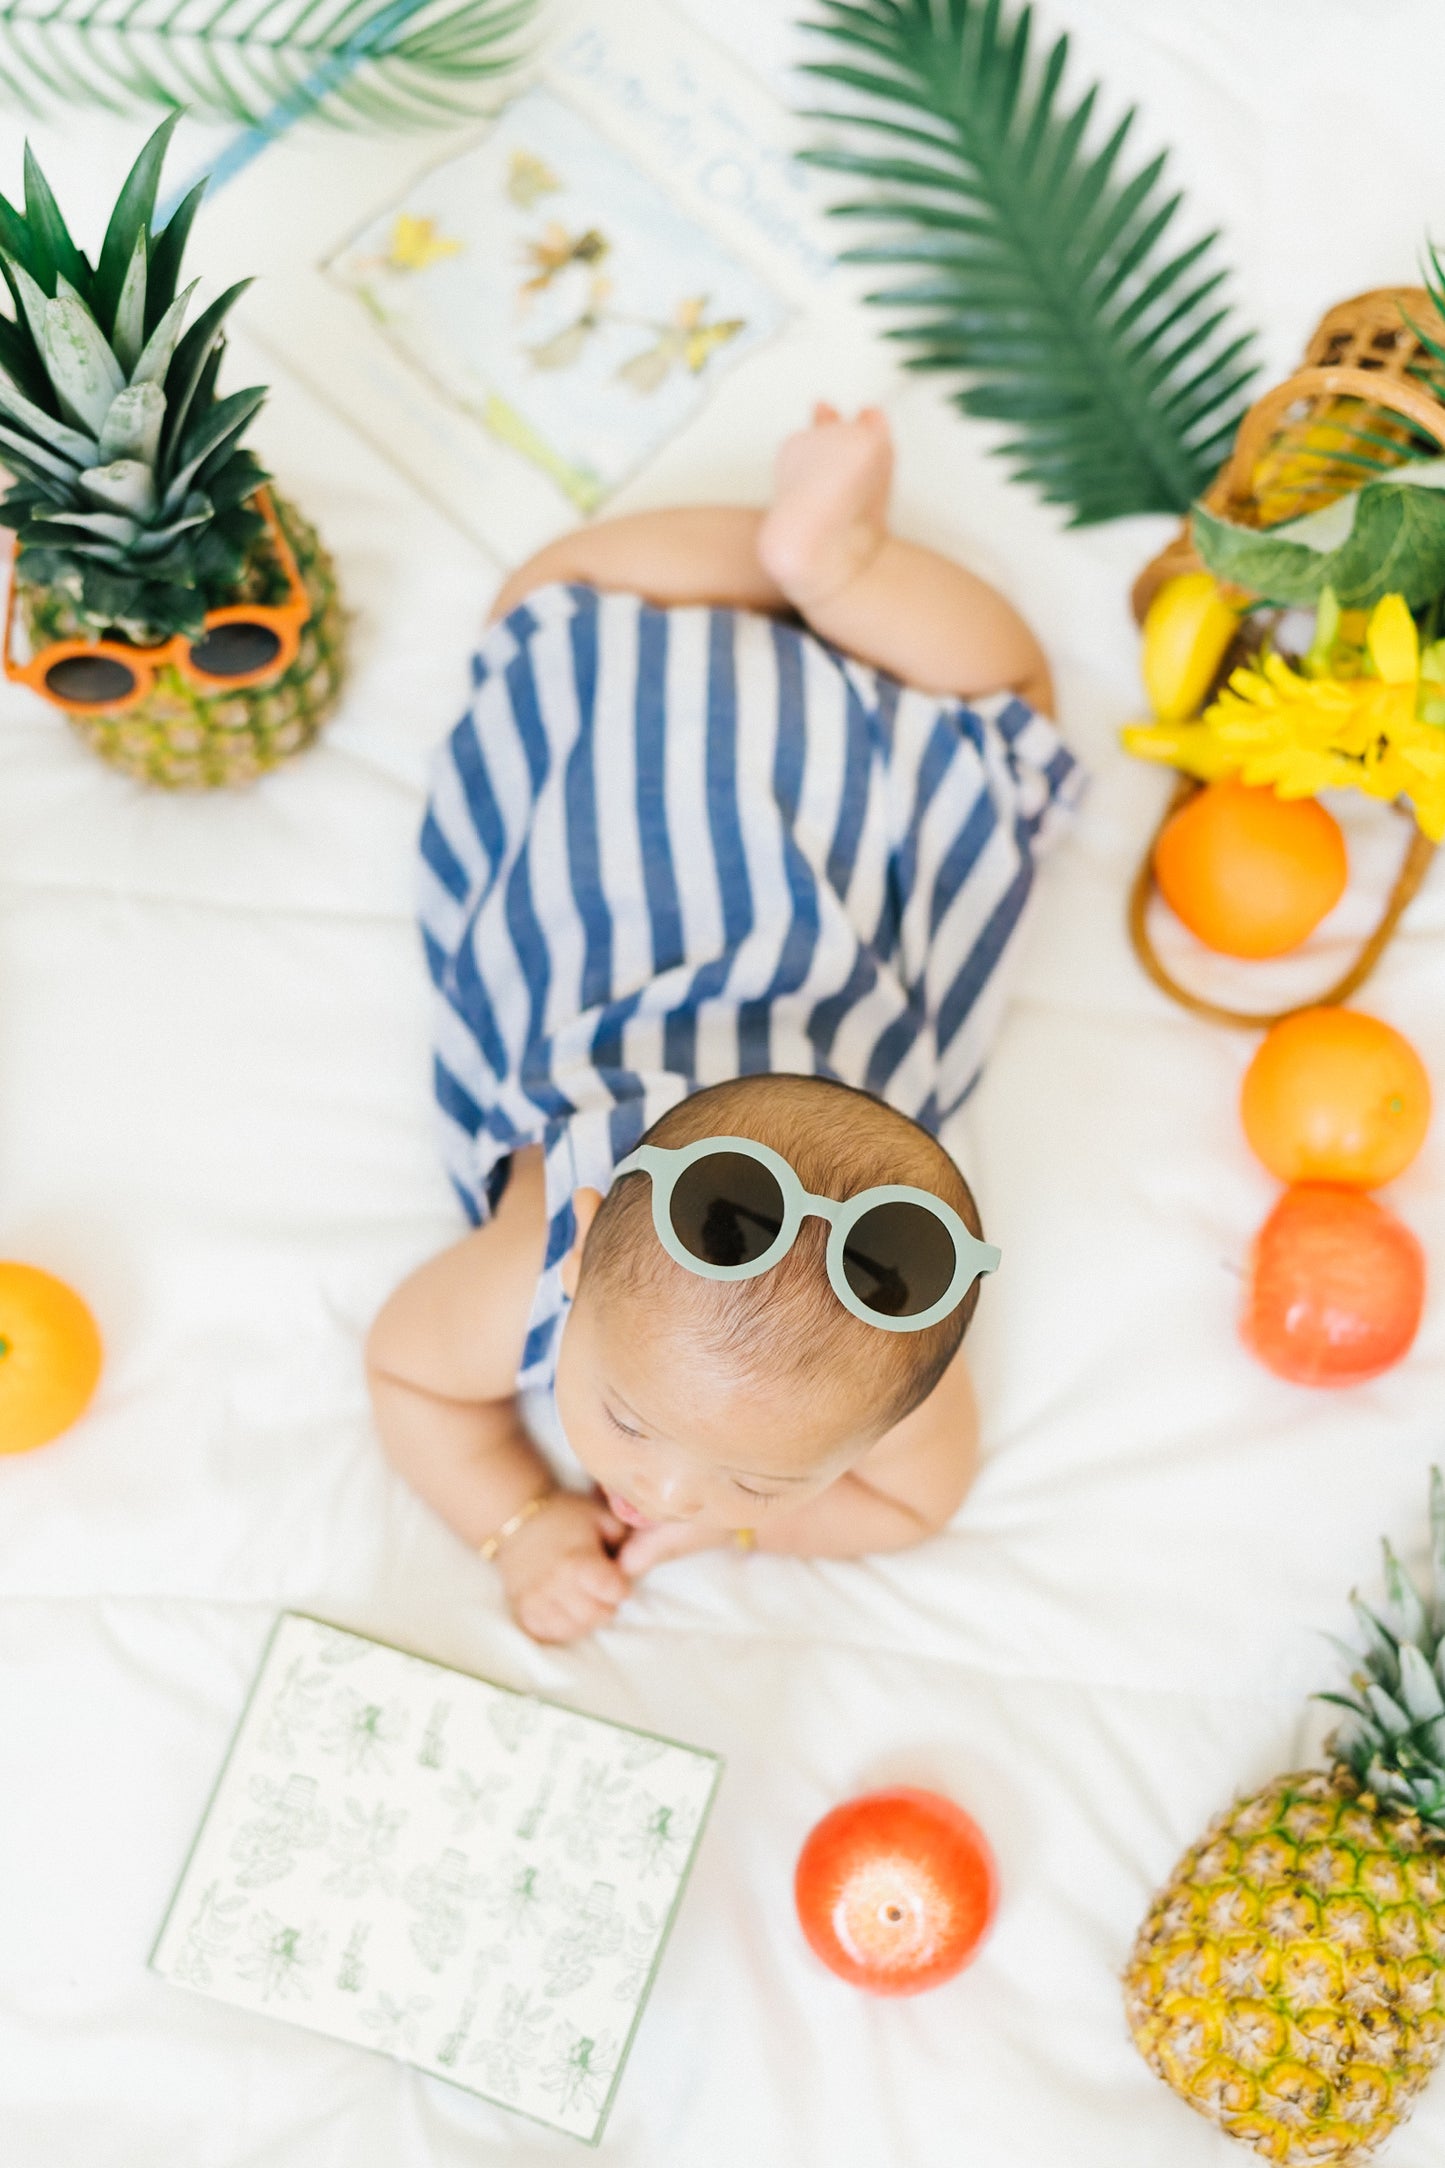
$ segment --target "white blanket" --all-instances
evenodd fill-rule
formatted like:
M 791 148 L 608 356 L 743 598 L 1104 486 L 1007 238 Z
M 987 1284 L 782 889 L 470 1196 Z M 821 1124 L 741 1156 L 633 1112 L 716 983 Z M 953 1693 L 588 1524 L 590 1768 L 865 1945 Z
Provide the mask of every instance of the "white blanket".
M 1278 1383 L 1234 1336 L 1241 1263 L 1276 1189 L 1244 1149 L 1234 1110 L 1251 1039 L 1196 1023 L 1152 992 L 1125 947 L 1123 893 L 1166 785 L 1113 748 L 1139 700 L 1127 585 L 1168 522 L 1073 534 L 1006 475 L 933 381 L 903 377 L 862 311 L 821 355 L 801 323 L 754 358 L 617 503 L 763 495 L 772 448 L 812 395 L 884 394 L 900 444 L 897 523 L 996 576 L 1033 616 L 1057 666 L 1064 725 L 1096 775 L 1076 839 L 1048 865 L 1013 1010 L 955 1144 L 1007 1259 L 972 1328 L 987 1464 L 950 1533 L 911 1554 L 849 1565 L 710 1556 L 660 1571 L 607 1633 L 572 1651 L 535 1648 L 506 1620 L 494 1580 L 388 1472 L 371 1431 L 358 1351 L 368 1320 L 397 1278 L 459 1230 L 431 1135 L 423 972 L 410 916 L 413 842 L 427 750 L 459 709 L 467 654 L 502 569 L 242 326 L 228 380 L 274 382 L 258 437 L 268 462 L 326 532 L 356 618 L 350 692 L 323 744 L 250 793 L 170 800 L 102 769 L 41 703 L 8 689 L 0 706 L 0 1252 L 50 1267 L 84 1291 L 103 1325 L 108 1363 L 93 1414 L 65 1441 L 0 1466 L 0 2156 L 15 2168 L 464 2168 L 570 2159 L 569 2144 L 389 2062 L 177 1991 L 144 1963 L 277 1608 L 298 1607 L 502 1681 L 719 1750 L 728 1764 L 715 1816 L 602 2150 L 631 2168 L 1217 2168 L 1240 2156 L 1151 2077 L 1126 2038 L 1116 1978 L 1149 1893 L 1216 1806 L 1318 1745 L 1306 1695 L 1330 1679 L 1350 1585 L 1376 1585 L 1378 1531 L 1419 1554 L 1428 1462 L 1445 1448 L 1445 1310 L 1436 1291 L 1410 1359 L 1374 1385 L 1331 1396 Z M 1144 105 L 1139 154 L 1168 141 L 1197 220 L 1219 221 L 1276 374 L 1332 300 L 1413 273 L 1420 241 L 1445 218 L 1439 99 L 1445 36 L 1435 4 L 1061 2 L 1080 70 Z M 957 1983 L 910 2003 L 866 1999 L 817 1966 L 792 1918 L 791 1867 L 807 1827 L 836 1801 L 894 1780 L 954 1793 L 994 1840 L 1004 1899 L 992 1943 Z M 309 191 L 352 189 L 374 146 L 315 133 L 271 151 L 196 227 L 196 267 L 291 273 L 289 207 Z M 1445 1081 L 1445 878 L 1432 878 L 1364 1004 L 1402 1027 Z M 90 243 L 139 131 L 86 115 L 34 131 L 43 162 Z M 1368 921 L 1398 838 L 1382 812 L 1351 819 L 1360 879 L 1310 953 L 1323 975 Z M 689 1 L 782 91 L 792 40 L 775 0 Z M 1445 1121 L 1390 1198 L 1437 1261 L 1445 1254 Z M 1445 2081 L 1390 2150 L 1392 2168 L 1436 2168 L 1445 2156 Z M 19 124 L 5 119 L 0 186 L 19 188 Z

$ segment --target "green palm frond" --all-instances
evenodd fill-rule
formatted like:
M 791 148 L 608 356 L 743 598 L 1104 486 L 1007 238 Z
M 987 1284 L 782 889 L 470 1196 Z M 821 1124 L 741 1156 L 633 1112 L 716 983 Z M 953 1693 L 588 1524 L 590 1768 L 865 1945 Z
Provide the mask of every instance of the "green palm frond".
M 1038 66 L 1030 55 L 1031 9 L 1006 19 L 999 0 L 819 0 L 821 18 L 808 24 L 831 48 L 807 70 L 845 98 L 810 117 L 836 131 L 830 144 L 805 153 L 810 162 L 859 184 L 859 194 L 832 207 L 837 216 L 870 229 L 874 238 L 843 253 L 843 261 L 912 271 L 869 299 L 910 313 L 890 334 L 909 347 L 909 367 L 964 372 L 970 381 L 954 395 L 963 412 L 1003 421 L 1016 431 L 1003 452 L 1048 501 L 1072 507 L 1076 525 L 1147 511 L 1184 511 L 1228 452 L 1255 364 L 1247 357 L 1253 334 L 1235 334 L 1219 293 L 1226 273 L 1213 262 L 1214 233 L 1182 247 L 1168 234 L 1182 198 L 1161 188 L 1162 154 L 1126 179 L 1120 161 L 1135 116 L 1131 109 L 1099 148 L 1088 148 L 1099 87 L 1070 106 L 1060 95 L 1069 41 L 1060 36 Z
M 0 96 L 40 114 L 79 102 L 128 113 L 146 106 L 185 108 L 193 117 L 259 126 L 280 112 L 311 112 L 344 125 L 408 126 L 454 122 L 476 111 L 479 94 L 518 59 L 517 38 L 532 16 L 534 0 L 0 0 Z

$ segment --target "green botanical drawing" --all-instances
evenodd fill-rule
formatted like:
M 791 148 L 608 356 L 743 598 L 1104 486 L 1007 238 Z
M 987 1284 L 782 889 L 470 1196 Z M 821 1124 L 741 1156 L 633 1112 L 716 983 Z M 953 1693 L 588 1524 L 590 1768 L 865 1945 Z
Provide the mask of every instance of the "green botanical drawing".
M 399 1832 L 407 1819 L 407 1809 L 391 1809 L 379 1800 L 368 1808 L 355 1798 L 348 1795 L 331 1836 L 330 1855 L 337 1864 L 324 1878 L 322 1888 L 356 1900 L 377 1889 L 390 1894 L 397 1884 L 395 1860 Z
M 579 2106 L 600 2108 L 616 2066 L 616 2042 L 609 2033 L 594 2039 L 564 2025 L 553 2034 L 550 2060 L 539 2074 L 540 2085 L 553 2097 L 560 2113 L 570 2115 Z
M 239 1895 L 219 1896 L 220 1883 L 214 1879 L 202 1891 L 196 1911 L 186 1932 L 186 1938 L 175 1964 L 174 1975 L 178 1980 L 198 1988 L 210 1988 L 215 1977 L 215 1960 L 223 1954 L 247 1909 L 247 1900 Z
M 372 2045 L 383 2052 L 399 2056 L 413 2050 L 417 2046 L 419 2020 L 432 2006 L 432 1998 L 415 1993 L 403 1999 L 380 1991 L 372 2006 L 361 2013 L 361 2022 L 373 2035 Z
M 508 1986 L 504 1991 L 491 2036 L 474 2044 L 469 2063 L 480 2066 L 482 2084 L 500 2096 L 516 2096 L 523 2086 L 525 2072 L 535 2063 L 542 2051 L 543 2036 L 554 2014 L 549 2006 L 535 2002 L 531 1989 Z
M 249 1788 L 250 1797 L 263 1812 L 241 1824 L 232 1843 L 230 1855 L 238 1864 L 236 1880 L 242 1889 L 262 1887 L 293 1873 L 301 1852 L 325 1843 L 329 1819 L 318 1803 L 316 1780 L 295 1773 L 280 1784 L 264 1777 L 253 1778 Z
M 480 1779 L 474 1778 L 467 1770 L 458 1768 L 453 1773 L 441 1796 L 454 1812 L 452 1835 L 457 1836 L 468 1835 L 480 1822 L 491 1826 L 496 1820 L 499 1799 L 510 1789 L 512 1780 L 508 1774 L 498 1771 L 489 1771 Z
M 503 1862 L 489 1884 L 483 1908 L 487 1916 L 496 1921 L 505 1936 L 518 1939 L 544 1931 L 548 1909 L 556 1894 L 554 1880 L 535 1862 L 514 1853 Z
M 549 1827 L 549 1840 L 559 1842 L 570 1859 L 582 1865 L 595 1865 L 610 1842 L 632 1788 L 629 1778 L 612 1770 L 604 1761 L 584 1760 L 574 1779 L 566 1805 Z
M 464 1854 L 447 1848 L 435 1863 L 414 1868 L 401 1889 L 405 1902 L 419 1913 L 410 1930 L 410 1941 L 428 1970 L 438 1973 L 462 1948 L 469 1923 L 471 1906 L 487 1885 L 485 1876 L 473 1873 Z
M 424 1730 L 417 1756 L 418 1765 L 438 1770 L 444 1766 L 446 1755 L 444 1731 L 451 1704 L 440 1700 L 433 1707 Z
M 343 1954 L 336 1982 L 338 1989 L 348 1993 L 359 1993 L 365 1984 L 368 1969 L 362 1961 L 366 1944 L 371 1931 L 371 1923 L 358 1920 L 354 1925 Z
M 362 1662 L 372 1653 L 376 1645 L 342 1630 L 328 1626 L 318 1621 L 309 1621 L 320 1662 L 330 1667 L 346 1666 Z
M 523 1743 L 537 1730 L 543 1715 L 542 1705 L 531 1696 L 499 1695 L 488 1703 L 486 1714 L 488 1723 L 499 1742 L 509 1754 L 515 1754 Z
M 616 1955 L 623 1945 L 625 1929 L 624 1916 L 617 1906 L 615 1886 L 597 1880 L 577 1907 L 569 1909 L 567 1921 L 550 1936 L 541 1957 L 546 1995 L 555 1999 L 574 1992 L 591 1981 L 599 1963 Z
M 475 2020 L 480 2003 L 480 1995 L 489 1967 L 488 1957 L 483 1955 L 474 1962 L 470 1985 L 454 2024 L 443 2036 L 435 2051 L 435 2060 L 446 2068 L 454 2068 L 460 2059 Z
M 515 1833 L 521 1840 L 530 1841 L 535 1838 L 550 1804 L 558 1782 L 561 1763 L 566 1753 L 566 1742 L 560 1734 L 552 1739 L 549 1749 L 547 1763 L 532 1801 L 517 1823 Z
M 666 1803 L 644 1793 L 634 1804 L 634 1820 L 617 1842 L 621 1856 L 638 1861 L 639 1872 L 646 1878 L 658 1873 L 675 1876 L 682 1871 L 697 1834 L 697 1815 L 689 1806 Z
M 620 1758 L 621 1767 L 629 1772 L 634 1773 L 668 1753 L 675 1751 L 666 1741 L 643 1733 L 623 1734 Z
M 311 1732 L 320 1716 L 330 1684 L 325 1674 L 312 1669 L 309 1657 L 297 1656 L 287 1667 L 267 1711 L 266 1721 L 259 1740 L 260 1751 L 292 1760 L 298 1755 L 303 1738 Z
M 323 1751 L 340 1757 L 348 1774 L 390 1774 L 392 1767 L 392 1749 L 402 1740 L 407 1726 L 403 1704 L 395 1698 L 383 1703 L 368 1700 L 351 1687 L 340 1689 L 333 1697 L 327 1729 L 322 1733 L 320 1743 Z
M 665 1923 L 665 1912 L 655 1910 L 643 1902 L 635 1907 L 633 1924 L 627 1931 L 624 1945 L 626 1969 L 619 1973 L 613 1989 L 614 2000 L 633 2006 L 644 1992 L 656 1961 L 658 1947 Z
M 249 1924 L 249 1948 L 236 1962 L 238 1976 L 260 1985 L 263 2001 L 284 2001 L 295 1995 L 309 2001 L 313 1989 L 307 1975 L 315 1972 L 324 1960 L 327 1938 L 314 1919 L 301 1926 L 289 1924 L 266 1911 L 253 1916 Z

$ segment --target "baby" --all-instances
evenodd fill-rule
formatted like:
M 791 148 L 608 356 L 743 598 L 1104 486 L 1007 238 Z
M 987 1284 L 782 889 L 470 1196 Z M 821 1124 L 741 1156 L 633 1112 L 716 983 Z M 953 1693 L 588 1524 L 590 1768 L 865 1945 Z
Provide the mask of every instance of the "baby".
M 973 1476 L 977 1425 L 960 1345 L 984 1275 L 997 1264 L 966 1182 L 934 1134 L 973 1084 L 999 1004 L 998 962 L 1016 929 L 1038 856 L 1075 793 L 1078 772 L 1052 726 L 1046 661 L 1022 619 L 981 579 L 887 531 L 892 445 L 877 409 L 848 422 L 823 405 L 780 453 L 772 507 L 635 514 L 564 536 L 510 577 L 474 669 L 475 699 L 440 756 L 422 839 L 423 933 L 436 999 L 435 1081 L 451 1175 L 475 1230 L 408 1278 L 372 1327 L 367 1365 L 379 1432 L 393 1463 L 464 1539 L 497 1564 L 514 1617 L 537 1639 L 568 1642 L 609 1621 L 638 1577 L 665 1560 L 716 1544 L 838 1559 L 909 1546 L 949 1521 Z M 523 1425 L 520 1395 L 551 1392 L 559 1427 L 590 1488 L 559 1483 Z

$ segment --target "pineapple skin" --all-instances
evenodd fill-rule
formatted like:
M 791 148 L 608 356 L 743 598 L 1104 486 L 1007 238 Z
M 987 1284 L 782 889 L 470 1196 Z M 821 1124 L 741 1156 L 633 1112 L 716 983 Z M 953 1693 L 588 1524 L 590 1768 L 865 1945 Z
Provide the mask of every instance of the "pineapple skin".
M 1284 1775 L 1219 1817 L 1181 1862 L 1150 1908 L 1125 1973 L 1125 2011 L 1136 2044 L 1152 2068 L 1191 2106 L 1273 2163 L 1355 2168 L 1401 2123 L 1445 2050 L 1445 1840 L 1411 1816 L 1382 1807 L 1343 1764 L 1331 1770 Z
M 165 789 L 204 789 L 242 785 L 270 770 L 311 743 L 338 700 L 344 673 L 346 624 L 332 561 L 309 520 L 273 490 L 276 512 L 292 548 L 311 607 L 295 662 L 281 678 L 256 688 L 204 695 L 173 669 L 163 670 L 148 698 L 123 711 L 67 712 L 67 719 L 100 758 L 138 780 Z M 28 601 L 33 623 L 45 624 L 49 591 L 39 590 Z

